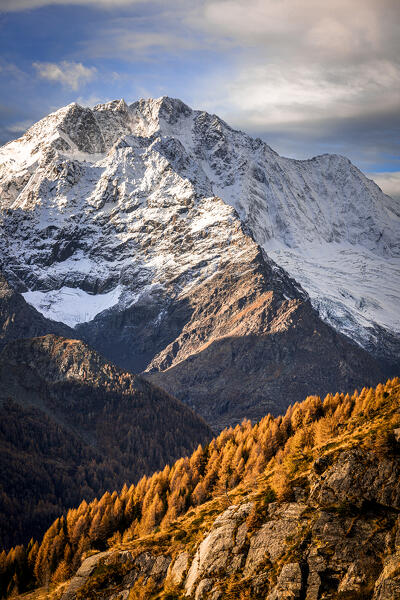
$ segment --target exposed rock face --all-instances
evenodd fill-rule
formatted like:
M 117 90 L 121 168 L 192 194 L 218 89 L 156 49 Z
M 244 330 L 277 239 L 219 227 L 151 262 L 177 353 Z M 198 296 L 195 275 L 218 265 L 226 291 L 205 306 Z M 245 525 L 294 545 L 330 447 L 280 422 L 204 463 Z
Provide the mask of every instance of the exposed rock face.
M 278 577 L 277 583 L 271 593 L 267 596 L 267 600 L 281 600 L 282 597 L 288 600 L 295 600 L 300 599 L 300 595 L 302 591 L 302 572 L 298 563 L 286 563 L 283 567 Z
M 187 403 L 217 430 L 242 421 L 244 417 L 256 420 L 267 413 L 280 414 L 283 401 L 293 403 L 314 392 L 323 394 L 335 389 L 336 382 L 340 381 L 341 391 L 350 390 L 364 382 L 370 382 L 379 377 L 380 368 L 370 356 L 322 322 L 309 303 L 298 299 L 287 299 L 276 288 L 271 292 L 270 279 L 265 275 L 266 269 L 246 272 L 235 287 L 229 285 L 225 278 L 215 278 L 199 292 L 199 296 L 209 298 L 209 302 L 197 310 L 181 336 L 169 347 L 160 371 L 147 371 L 146 378 Z M 157 356 L 149 369 L 159 368 Z M 216 283 L 215 291 L 210 287 Z M 173 359 L 174 351 L 178 356 Z
M 380 380 L 383 373 L 363 351 L 336 333 L 342 331 L 387 362 L 396 363 L 399 354 L 398 289 L 398 230 L 400 208 L 345 159 L 328 155 L 308 161 L 291 161 L 278 156 L 266 144 L 235 131 L 215 116 L 192 110 L 180 101 L 163 98 L 126 105 L 122 100 L 88 109 L 72 104 L 43 119 L 18 140 L 0 150 L 0 257 L 8 281 L 47 317 L 64 322 L 109 359 L 134 372 L 144 372 L 204 415 L 216 429 L 247 417 L 258 419 L 269 410 L 277 412 L 308 394 L 348 389 Z
M 301 515 L 307 510 L 307 505 L 292 503 L 280 505 L 270 504 L 269 520 L 257 530 L 249 532 L 246 520 L 252 508 L 252 504 L 248 503 L 238 506 L 231 506 L 216 520 L 211 531 L 201 543 L 193 559 L 184 585 L 187 596 L 196 595 L 199 586 L 204 579 L 214 584 L 214 593 L 218 590 L 222 581 L 222 572 L 227 578 L 231 575 L 241 573 L 241 577 L 249 581 L 254 589 L 263 590 L 268 579 L 266 575 L 273 565 L 279 564 L 282 559 L 288 552 L 288 539 L 295 539 L 299 531 L 307 522 Z M 275 586 L 270 591 L 269 600 L 277 600 L 281 594 L 287 593 L 289 598 L 299 598 L 303 586 L 302 581 L 303 576 L 299 564 L 284 564 Z
M 399 574 L 400 556 L 400 550 L 394 554 L 386 558 L 384 564 L 384 568 L 379 577 L 375 586 L 373 597 L 373 600 L 392 600 L 400 597 L 400 578 Z
M 303 486 L 304 502 L 271 502 L 263 513 L 263 524 L 250 520 L 256 506 L 251 502 L 230 506 L 215 521 L 193 552 L 186 550 L 172 557 L 164 550 L 158 558 L 162 564 L 169 564 L 168 572 L 163 569 L 155 589 L 172 591 L 177 598 L 217 600 L 230 597 L 303 600 L 354 600 L 364 598 L 374 600 L 395 600 L 399 597 L 400 583 L 400 522 L 398 501 L 400 490 L 400 469 L 398 456 L 381 456 L 355 448 L 340 452 L 332 462 L 316 463 Z M 127 571 L 124 581 L 136 581 L 141 554 Z M 144 560 L 142 573 L 146 582 L 152 571 L 155 557 Z M 121 551 L 110 551 L 108 562 L 121 560 Z M 107 589 L 94 588 L 98 597 L 105 599 L 110 597 Z M 122 583 L 117 592 L 126 595 L 131 588 Z M 246 590 L 246 595 L 240 596 L 240 591 Z
M 93 572 L 98 566 L 100 562 L 107 554 L 106 552 L 100 552 L 84 560 L 75 575 L 70 582 L 63 594 L 63 600 L 69 600 L 74 598 L 77 591 L 86 583 L 90 576 Z
M 181 552 L 170 565 L 167 575 L 167 580 L 172 582 L 172 584 L 178 586 L 183 582 L 184 576 L 189 564 L 190 554 L 187 552 Z
M 194 557 L 185 582 L 185 589 L 188 596 L 192 594 L 195 588 L 195 585 L 199 578 L 203 579 L 216 574 L 222 570 L 228 573 L 238 569 L 242 564 L 244 557 L 241 551 L 243 544 L 244 533 L 243 528 L 239 536 L 238 540 L 236 535 L 239 523 L 244 525 L 243 521 L 249 513 L 251 505 L 247 504 L 237 507 L 232 507 L 226 511 L 219 517 L 215 521 L 213 529 L 207 537 L 201 543 Z M 235 545 L 235 540 L 240 542 Z
M 317 506 L 324 507 L 337 503 L 350 503 L 361 508 L 365 502 L 377 503 L 382 506 L 390 507 L 395 510 L 400 510 L 400 488 L 398 481 L 400 474 L 400 469 L 398 463 L 380 458 L 378 470 L 376 456 L 370 454 L 366 455 L 362 450 L 353 450 L 342 454 L 335 464 L 315 477 L 315 483 L 311 477 L 312 485 L 310 491 L 309 501 Z
M 334 389 L 335 381 L 341 381 L 344 390 L 357 386 L 361 371 L 365 381 L 376 373 L 376 367 L 369 356 L 321 321 L 302 290 L 258 250 L 249 243 L 252 253 L 247 261 L 233 267 L 227 265 L 223 272 L 215 275 L 196 290 L 196 294 L 190 301 L 195 307 L 190 319 L 174 342 L 156 356 L 148 368 L 147 378 L 189 404 L 217 429 L 241 421 L 244 416 L 256 420 L 264 413 L 280 414 L 282 403 L 282 395 L 294 402 L 318 389 L 327 391 Z M 324 363 L 331 365 L 326 370 L 322 363 L 322 356 Z
M 156 583 L 160 584 L 166 577 L 167 572 L 171 562 L 171 557 L 161 555 L 155 556 L 148 552 L 142 553 L 135 557 L 128 551 L 117 553 L 101 552 L 90 557 L 83 561 L 81 566 L 63 593 L 62 600 L 72 600 L 76 597 L 76 593 L 86 585 L 94 571 L 99 568 L 117 571 L 123 573 L 123 586 L 131 586 L 140 578 L 143 583 L 146 583 L 149 578 Z M 121 600 L 126 600 L 129 594 L 129 588 L 114 595 Z
M 247 576 L 257 573 L 265 560 L 265 552 L 268 548 L 268 557 L 271 562 L 276 562 L 285 552 L 285 542 L 287 537 L 294 535 L 300 522 L 300 516 L 307 506 L 300 504 L 292 503 L 281 507 L 271 508 L 270 513 L 271 519 L 261 527 L 259 531 L 252 536 L 243 573 Z

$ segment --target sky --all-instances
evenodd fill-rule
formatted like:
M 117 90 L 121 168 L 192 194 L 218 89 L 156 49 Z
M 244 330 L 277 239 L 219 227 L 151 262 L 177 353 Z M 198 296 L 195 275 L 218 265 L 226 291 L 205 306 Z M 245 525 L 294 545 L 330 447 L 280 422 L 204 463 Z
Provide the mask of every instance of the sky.
M 51 112 L 73 101 L 87 106 L 122 97 L 128 104 L 140 98 L 167 96 L 179 98 L 194 108 L 217 114 L 233 126 L 263 139 L 281 155 L 305 159 L 329 151 L 347 156 L 390 195 L 400 197 L 400 0 L 167 0 L 0 0 L 0 144 L 18 137 L 34 122 Z

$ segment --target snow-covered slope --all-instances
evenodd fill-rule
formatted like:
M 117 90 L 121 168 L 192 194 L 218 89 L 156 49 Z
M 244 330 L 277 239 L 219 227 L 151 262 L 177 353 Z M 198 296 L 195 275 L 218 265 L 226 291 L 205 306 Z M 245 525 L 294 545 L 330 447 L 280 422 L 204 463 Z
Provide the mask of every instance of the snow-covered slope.
M 194 161 L 200 163 L 212 186 L 213 193 L 235 208 L 255 239 L 273 259 L 304 287 L 323 319 L 367 348 L 381 352 L 383 357 L 393 351 L 391 342 L 385 352 L 382 332 L 400 334 L 400 203 L 384 194 L 374 182 L 368 179 L 346 158 L 336 155 L 325 155 L 302 161 L 280 157 L 264 143 L 232 129 L 217 117 L 203 113 L 181 110 L 182 115 L 176 116 L 170 102 L 164 100 L 166 104 L 158 120 L 158 130 L 164 135 L 173 136 L 181 142 Z M 154 118 L 148 118 L 148 103 L 140 102 L 134 105 L 136 111 L 145 115 L 140 129 L 148 134 L 154 131 Z M 149 121 L 152 128 L 144 129 Z
M 240 263 L 249 249 L 246 232 L 307 291 L 322 318 L 379 356 L 395 360 L 400 336 L 399 298 L 400 282 L 400 204 L 387 196 L 345 158 L 329 154 L 301 162 L 281 157 L 260 140 L 234 130 L 216 116 L 192 110 L 180 101 L 164 97 L 156 100 L 141 100 L 129 106 L 121 100 L 85 109 L 73 103 L 37 123 L 23 137 L 0 148 L 1 258 L 6 275 L 38 310 L 48 316 L 72 325 L 86 322 L 107 311 L 117 312 L 137 305 L 153 305 L 152 324 L 160 326 L 170 304 L 187 296 L 192 286 L 207 280 L 227 262 Z

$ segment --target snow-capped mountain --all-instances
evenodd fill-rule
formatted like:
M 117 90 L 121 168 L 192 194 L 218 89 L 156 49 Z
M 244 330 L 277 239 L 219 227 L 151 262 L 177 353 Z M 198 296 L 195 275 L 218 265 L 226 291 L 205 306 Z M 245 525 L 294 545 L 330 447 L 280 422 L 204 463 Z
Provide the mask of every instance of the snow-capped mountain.
M 378 356 L 397 362 L 400 334 L 398 303 L 400 284 L 400 207 L 344 158 L 330 154 L 302 162 L 281 157 L 263 142 L 231 128 L 218 117 L 191 109 L 180 101 L 164 97 L 156 100 L 141 100 L 129 106 L 122 99 L 88 109 L 73 103 L 38 122 L 23 137 L 0 148 L 1 266 L 9 282 L 46 317 L 66 323 L 111 358 L 135 371 L 165 371 L 199 354 L 215 340 L 233 336 L 238 325 L 242 337 L 268 329 L 261 319 L 258 329 L 242 314 L 234 328 L 227 315 L 217 321 L 206 309 L 205 292 L 223 296 L 229 271 L 233 298 L 239 281 L 252 281 L 253 288 L 243 289 L 229 315 L 257 300 L 265 308 L 267 289 L 272 289 L 286 328 L 291 310 L 310 299 L 322 319 Z M 270 314 L 267 326 L 278 332 L 279 327 Z M 254 274 L 264 269 L 262 285 Z M 213 313 L 221 315 L 221 302 Z M 218 289 L 215 282 L 225 280 Z
M 35 125 L 20 139 L 5 146 L 1 151 L 1 205 L 3 209 L 34 211 L 34 219 L 29 219 L 29 227 L 34 225 L 41 239 L 46 231 L 46 244 L 34 238 L 27 248 L 25 236 L 14 238 L 12 248 L 2 250 L 4 257 L 14 254 L 14 263 L 6 268 L 16 277 L 28 262 L 35 272 L 23 283 L 32 288 L 24 297 L 47 316 L 73 325 L 90 320 L 97 314 L 124 299 L 123 286 L 114 284 L 126 270 L 122 254 L 133 248 L 141 222 L 163 214 L 160 224 L 177 214 L 176 205 L 184 204 L 193 194 L 211 198 L 191 219 L 194 233 L 227 219 L 232 206 L 264 250 L 306 289 L 322 318 L 366 347 L 373 348 L 376 331 L 400 332 L 400 318 L 398 309 L 400 282 L 400 204 L 386 195 L 346 159 L 336 155 L 323 155 L 304 162 L 280 157 L 264 143 L 232 129 L 218 117 L 190 109 L 180 101 L 164 98 L 139 102 L 128 107 L 123 100 L 96 106 L 92 111 L 72 104 L 50 115 Z M 73 235 L 85 213 L 93 213 L 93 223 L 88 237 L 100 242 L 100 255 L 83 253 Z M 104 223 L 120 219 L 120 250 L 111 262 L 104 259 Z M 154 260 L 145 260 L 156 282 L 161 282 L 158 272 L 163 249 L 156 248 Z M 189 259 L 195 263 L 211 260 L 197 244 Z M 177 264 L 169 254 L 170 268 L 180 272 L 188 265 Z M 73 239 L 58 240 L 57 233 L 67 229 Z M 223 230 L 213 237 L 226 241 Z M 2 242 L 10 242 L 6 234 Z

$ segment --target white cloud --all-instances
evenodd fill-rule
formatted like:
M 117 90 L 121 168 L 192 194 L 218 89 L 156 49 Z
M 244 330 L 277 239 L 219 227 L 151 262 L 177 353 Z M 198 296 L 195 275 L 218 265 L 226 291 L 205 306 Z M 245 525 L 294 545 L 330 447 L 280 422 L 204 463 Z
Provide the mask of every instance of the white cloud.
M 279 144 L 281 153 L 292 153 L 284 147 L 293 138 L 297 147 L 307 140 L 307 151 L 351 153 L 353 161 L 362 156 L 362 166 L 387 160 L 387 168 L 399 163 L 387 158 L 393 156 L 394 138 L 399 127 L 400 101 L 400 50 L 399 41 L 400 13 L 397 0 L 330 0 L 326 2 L 314 0 L 206 0 L 189 18 L 190 26 L 200 28 L 212 39 L 224 40 L 231 45 L 231 63 L 195 82 L 196 104 L 220 115 L 233 125 L 269 139 L 285 139 L 285 144 Z
M 269 57 L 278 55 L 304 58 L 305 54 L 317 61 L 321 59 L 342 60 L 344 56 L 353 57 L 365 52 L 371 54 L 390 44 L 391 38 L 397 36 L 396 27 L 396 10 L 397 0 L 354 0 L 350 3 L 346 0 L 331 0 L 325 3 L 318 0 L 222 0 L 205 0 L 201 9 L 191 15 L 191 22 L 200 24 L 205 30 L 229 37 L 233 40 L 250 47 L 267 48 Z
M 26 79 L 27 75 L 16 65 L 1 58 L 0 59 L 0 75 L 5 75 L 15 80 L 21 81 Z
M 76 100 L 77 103 L 82 106 L 91 108 L 96 105 L 100 103 L 103 103 L 111 100 L 114 98 L 106 98 L 102 97 L 97 94 L 92 94 L 88 96 L 79 96 Z
M 89 5 L 94 6 L 97 8 L 114 8 L 118 7 L 129 6 L 143 0 L 1 0 L 0 12 L 14 12 L 33 9 L 53 5 Z
M 378 107 L 381 112 L 394 110 L 399 105 L 400 91 L 400 67 L 384 61 L 377 61 L 356 67 L 352 65 L 327 69 L 319 65 L 305 65 L 301 66 L 287 65 L 284 70 L 281 64 L 264 64 L 242 65 L 232 72 L 219 74 L 214 79 L 210 78 L 202 101 L 210 109 L 222 112 L 226 119 L 235 121 L 239 126 L 253 130 L 279 125 L 285 126 L 297 123 L 315 122 L 337 118 L 342 120 L 369 114 Z
M 184 95 L 184 99 L 195 106 L 217 113 L 234 125 L 266 138 L 272 133 L 274 139 L 294 139 L 297 147 L 308 137 L 310 149 L 318 139 L 318 151 L 350 152 L 353 160 L 358 153 L 366 158 L 362 166 L 368 170 L 377 169 L 378 160 L 385 161 L 384 169 L 398 169 L 394 149 L 398 136 L 400 105 L 400 52 L 399 41 L 400 13 L 397 0 L 275 0 L 175 0 L 167 3 L 160 0 L 0 0 L 1 10 L 20 10 L 49 5 L 83 5 L 109 10 L 106 19 L 100 20 L 97 28 L 87 29 L 87 38 L 79 40 L 68 57 L 88 63 L 96 57 L 124 61 L 123 74 L 114 73 L 108 78 L 129 87 L 126 62 L 149 62 L 149 68 L 141 70 L 140 85 L 150 90 L 145 95 L 154 95 L 156 86 L 166 86 L 157 94 Z M 40 76 L 76 89 L 95 76 L 95 71 L 78 63 L 35 63 Z M 177 70 L 167 82 L 160 69 L 164 60 Z M 87 92 L 101 95 L 101 88 Z M 66 65 L 80 65 L 80 71 L 77 67 L 68 69 Z M 137 77 L 135 81 L 135 95 L 139 84 Z M 129 97 L 129 90 L 122 93 Z M 287 152 L 281 145 L 280 151 Z
M 395 198 L 400 200 L 400 172 L 381 172 L 377 173 L 368 173 L 367 176 L 374 180 L 385 193 Z
M 140 25 L 136 17 L 115 18 L 110 20 L 107 25 L 96 32 L 96 36 L 82 43 L 82 54 L 89 58 L 118 58 L 126 61 L 159 59 L 167 55 L 178 55 L 183 52 L 202 48 L 201 42 L 187 32 L 186 28 L 180 28 L 176 21 L 169 22 L 171 15 L 169 11 L 159 11 L 157 19 L 152 17 L 141 20 Z M 139 30 L 146 25 L 148 29 Z
M 78 90 L 81 85 L 84 85 L 95 78 L 97 71 L 95 67 L 86 67 L 81 63 L 66 61 L 61 61 L 60 63 L 40 62 L 34 62 L 33 65 L 41 78 L 51 81 L 58 82 L 75 90 Z

